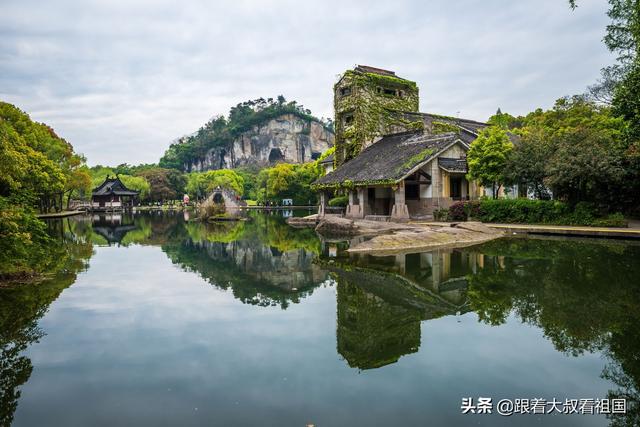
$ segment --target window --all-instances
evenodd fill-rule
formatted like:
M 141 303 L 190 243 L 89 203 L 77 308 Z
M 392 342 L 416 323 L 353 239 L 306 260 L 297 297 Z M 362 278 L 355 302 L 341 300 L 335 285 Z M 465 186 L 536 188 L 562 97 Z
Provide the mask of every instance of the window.
M 405 199 L 408 200 L 418 200 L 419 198 L 419 185 L 417 184 L 405 184 Z
M 341 88 L 340 88 L 339 92 L 341 97 L 345 97 L 351 95 L 351 87 L 349 86 Z
M 401 92 L 395 89 L 389 88 L 377 87 L 377 89 L 376 90 L 378 94 L 388 96 L 398 96 L 402 97 Z
M 350 126 L 352 123 L 353 125 L 354 118 L 352 114 L 349 114 L 344 117 L 344 122 L 345 126 Z

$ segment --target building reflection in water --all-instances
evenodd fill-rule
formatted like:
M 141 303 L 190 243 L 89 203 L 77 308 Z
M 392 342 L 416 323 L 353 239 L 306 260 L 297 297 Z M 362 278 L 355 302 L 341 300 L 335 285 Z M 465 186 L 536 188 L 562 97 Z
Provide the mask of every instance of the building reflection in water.
M 337 349 L 351 367 L 362 369 L 371 369 L 395 363 L 401 356 L 419 351 L 421 336 L 421 321 L 465 313 L 471 310 L 467 295 L 467 275 L 475 273 L 484 264 L 484 255 L 478 253 L 447 250 L 424 253 L 379 257 L 364 255 L 339 256 L 346 246 L 338 242 L 324 242 L 322 263 L 333 275 L 337 283 Z
M 113 244 L 120 244 L 127 233 L 137 229 L 133 216 L 120 213 L 104 213 L 102 214 L 94 214 L 92 217 L 92 228 L 94 233 L 104 238 L 109 246 Z

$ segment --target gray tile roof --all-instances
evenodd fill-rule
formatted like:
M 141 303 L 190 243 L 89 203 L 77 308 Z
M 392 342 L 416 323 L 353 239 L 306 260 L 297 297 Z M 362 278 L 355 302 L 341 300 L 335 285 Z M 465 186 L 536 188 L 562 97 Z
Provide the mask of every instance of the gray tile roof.
M 438 158 L 438 166 L 448 172 L 459 173 L 467 173 L 467 165 L 466 158 L 459 159 L 457 158 Z
M 342 183 L 348 180 L 356 184 L 368 183 L 374 181 L 398 181 L 406 176 L 416 166 L 432 158 L 443 149 L 461 139 L 456 133 L 445 133 L 438 135 L 430 135 L 420 131 L 413 131 L 387 135 L 364 150 L 356 157 L 315 182 L 314 185 L 334 185 Z
M 118 177 L 114 178 L 109 178 L 107 177 L 103 183 L 92 191 L 92 196 L 118 195 L 121 196 L 134 196 L 139 194 L 139 191 L 130 190 L 124 185 Z

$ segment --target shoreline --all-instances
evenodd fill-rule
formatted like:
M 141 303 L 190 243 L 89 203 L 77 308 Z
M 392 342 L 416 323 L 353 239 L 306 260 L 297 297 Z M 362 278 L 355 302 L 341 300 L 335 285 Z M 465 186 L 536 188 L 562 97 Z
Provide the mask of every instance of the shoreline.
M 533 224 L 515 224 L 493 223 L 482 223 L 488 227 L 511 234 L 540 235 L 550 235 L 572 237 L 588 237 L 599 238 L 622 239 L 640 239 L 640 228 L 595 227 L 585 226 L 567 226 L 555 225 Z M 446 227 L 457 222 L 414 221 L 410 221 L 410 224 L 420 225 L 432 227 Z M 463 221 L 456 224 L 464 223 Z

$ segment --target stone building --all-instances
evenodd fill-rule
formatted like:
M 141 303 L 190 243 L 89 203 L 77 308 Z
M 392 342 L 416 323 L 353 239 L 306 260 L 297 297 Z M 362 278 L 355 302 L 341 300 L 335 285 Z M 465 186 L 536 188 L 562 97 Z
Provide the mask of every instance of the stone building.
M 467 168 L 466 155 L 471 143 L 487 124 L 469 120 L 418 112 L 418 88 L 415 82 L 396 76 L 395 72 L 366 66 L 358 66 L 346 72 L 334 87 L 334 100 L 336 135 L 334 164 L 335 169 L 315 182 L 314 186 L 320 193 L 320 216 L 325 215 L 325 206 L 329 195 L 344 192 L 350 196 L 345 216 L 352 218 L 364 218 L 368 216 L 387 217 L 397 220 L 404 220 L 414 217 L 428 217 L 437 208 L 447 208 L 456 201 L 478 198 L 482 193 L 482 188 L 466 179 Z

